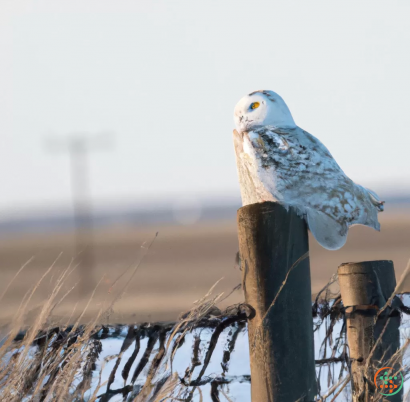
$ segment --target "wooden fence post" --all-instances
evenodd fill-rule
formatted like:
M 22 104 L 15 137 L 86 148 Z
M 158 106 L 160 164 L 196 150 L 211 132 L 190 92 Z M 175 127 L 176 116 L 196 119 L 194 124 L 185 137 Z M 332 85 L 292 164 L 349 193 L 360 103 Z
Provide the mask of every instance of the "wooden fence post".
M 399 332 L 400 320 L 399 312 L 388 307 L 377 317 L 380 309 L 384 307 L 387 301 L 394 291 L 396 284 L 393 261 L 366 261 L 368 262 L 350 263 L 342 264 L 338 270 L 339 281 L 342 299 L 346 312 L 347 337 L 349 345 L 352 377 L 353 402 L 369 402 L 374 400 L 376 394 L 387 391 L 376 390 L 373 378 L 377 371 L 384 367 L 393 367 L 389 372 L 396 372 L 400 370 L 400 359 L 396 359 L 391 365 L 390 359 L 400 347 L 400 336 Z M 388 397 L 388 401 L 395 402 L 402 401 L 403 395 L 403 389 L 396 394 Z
M 255 316 L 248 321 L 251 373 L 251 384 L 252 402 L 312 402 L 316 393 L 316 382 L 314 352 L 310 270 L 308 251 L 308 236 L 306 223 L 291 208 L 289 211 L 279 204 L 271 202 L 266 202 L 243 206 L 238 210 L 237 219 L 245 301 L 255 309 Z

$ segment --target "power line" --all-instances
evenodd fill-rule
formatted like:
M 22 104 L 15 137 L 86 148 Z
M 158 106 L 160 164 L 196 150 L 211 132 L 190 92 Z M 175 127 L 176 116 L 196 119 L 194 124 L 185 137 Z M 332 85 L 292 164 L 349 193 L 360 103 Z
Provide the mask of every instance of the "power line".
M 93 239 L 93 227 L 89 169 L 89 154 L 94 151 L 103 150 L 111 147 L 111 142 L 112 134 L 108 133 L 101 133 L 92 135 L 85 133 L 72 133 L 60 139 L 54 137 L 48 139 L 47 144 L 50 151 L 54 153 L 68 153 L 70 161 L 70 170 L 72 201 L 74 217 L 75 233 L 75 252 L 80 280 L 79 292 L 81 296 L 85 296 L 89 292 L 93 290 L 95 282 L 93 276 L 94 266 Z

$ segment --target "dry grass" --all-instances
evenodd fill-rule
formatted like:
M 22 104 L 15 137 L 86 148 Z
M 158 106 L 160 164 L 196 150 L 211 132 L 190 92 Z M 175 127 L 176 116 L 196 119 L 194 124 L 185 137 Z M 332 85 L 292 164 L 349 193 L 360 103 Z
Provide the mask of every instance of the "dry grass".
M 75 306 L 68 321 L 56 327 L 50 319 L 53 311 L 72 290 L 63 291 L 63 283 L 74 271 L 76 267 L 71 264 L 56 277 L 52 291 L 43 304 L 34 323 L 22 333 L 23 317 L 30 305 L 31 299 L 43 281 L 53 276 L 56 260 L 26 295 L 0 348 L 0 386 L 1 400 L 6 402 L 29 401 L 108 401 L 113 394 L 110 387 L 124 352 L 134 339 L 125 340 L 119 354 L 106 358 L 99 370 L 97 384 L 95 384 L 96 363 L 102 350 L 102 345 L 98 335 L 103 327 L 98 324 L 103 316 L 109 315 L 115 303 L 125 293 L 127 286 L 123 287 L 113 302 L 103 309 L 86 325 L 79 324 L 92 301 L 98 286 L 92 293 L 83 311 L 78 314 L 73 325 L 71 323 L 75 314 Z M 205 296 L 195 302 L 193 308 L 182 316 L 179 322 L 160 327 L 153 325 L 141 325 L 139 330 L 150 333 L 148 345 L 131 379 L 131 385 L 124 387 L 123 391 L 130 394 L 127 400 L 160 402 L 173 396 L 177 398 L 186 392 L 191 378 L 186 378 L 187 384 L 182 383 L 176 374 L 172 372 L 172 363 L 174 355 L 187 333 L 203 323 L 210 317 L 225 317 L 230 314 L 235 317 L 228 322 L 245 321 L 246 317 L 240 306 L 228 312 L 221 312 L 216 305 L 223 298 L 223 293 L 212 295 L 216 283 Z M 107 381 L 101 382 L 105 364 L 116 358 L 116 364 Z M 134 386 L 137 377 L 149 366 L 146 382 L 142 387 Z M 135 356 L 131 357 L 122 374 L 126 382 Z M 159 348 L 152 361 L 149 362 L 156 342 L 159 341 Z M 132 279 L 141 262 L 141 260 L 129 271 Z M 152 243 L 145 248 L 145 254 L 149 249 Z M 212 354 L 209 352 L 208 364 Z
M 127 289 L 127 285 L 121 289 L 114 301 L 104 308 L 102 307 L 92 320 L 85 325 L 80 324 L 96 293 L 98 286 L 93 291 L 84 309 L 77 314 L 75 305 L 69 319 L 56 327 L 50 319 L 54 310 L 74 288 L 65 289 L 63 285 L 77 267 L 72 263 L 60 273 L 54 273 L 56 260 L 26 294 L 11 325 L 0 346 L 0 386 L 1 400 L 6 402 L 29 401 L 65 401 L 108 401 L 114 394 L 123 393 L 128 395 L 126 401 L 155 402 L 170 400 L 180 400 L 191 401 L 196 393 L 202 398 L 201 385 L 211 384 L 214 398 L 225 390 L 218 387 L 229 382 L 223 371 L 222 378 L 204 376 L 221 333 L 230 326 L 237 323 L 230 342 L 230 351 L 234 348 L 237 334 L 244 328 L 247 318 L 252 312 L 248 305 L 236 305 L 222 312 L 218 304 L 225 299 L 223 293 L 213 294 L 218 281 L 205 296 L 197 300 L 190 311 L 181 315 L 178 323 L 164 325 L 146 324 L 140 325 L 137 330 L 130 326 L 131 337 L 127 336 L 118 354 L 107 357 L 97 373 L 96 363 L 102 350 L 102 345 L 98 335 L 104 329 L 100 324 L 102 317 L 109 315 L 116 300 L 120 299 Z M 339 296 L 330 303 L 329 299 L 335 296 L 330 289 L 337 279 L 334 275 L 329 283 L 323 288 L 314 305 L 318 326 L 326 325 L 326 336 L 322 343 L 323 360 L 317 365 L 327 367 L 331 376 L 331 364 L 343 363 L 337 378 L 329 378 L 328 389 L 317 401 L 335 401 L 346 389 L 351 381 L 345 332 L 344 326 L 338 335 L 334 333 L 335 324 L 343 317 L 343 307 Z M 201 363 L 194 345 L 192 359 L 181 379 L 172 368 L 175 354 L 184 341 L 187 334 L 198 328 L 209 326 L 214 329 Z M 43 281 L 53 277 L 53 287 L 32 325 L 21 332 L 24 315 L 29 307 L 33 296 Z M 124 389 L 114 391 L 110 389 L 124 353 L 135 340 L 135 352 L 129 359 L 122 373 L 124 380 Z M 410 339 L 406 339 L 400 350 L 393 355 L 386 364 L 397 367 L 408 380 L 410 370 L 404 358 L 410 344 Z M 132 365 L 139 351 L 139 340 L 141 336 L 149 337 L 147 346 L 132 376 L 130 385 L 126 385 Z M 371 357 L 377 345 L 378 339 L 365 366 L 364 375 L 368 384 L 372 383 L 375 364 Z M 105 364 L 115 359 L 116 363 L 107 381 L 101 380 Z M 380 311 L 379 315 L 391 306 L 395 296 L 404 279 L 397 286 L 395 292 Z M 142 260 L 118 277 L 128 274 L 134 277 Z M 145 380 L 143 385 L 136 385 L 136 380 L 144 370 Z M 198 364 L 203 365 L 194 379 L 193 374 Z M 143 258 L 151 247 L 152 241 L 144 250 Z M 403 277 L 410 272 L 410 261 Z M 382 400 L 377 393 L 375 401 Z M 155 351 L 153 345 L 159 345 Z M 330 353 L 325 352 L 330 346 Z M 335 355 L 342 350 L 340 356 Z M 24 271 L 24 265 L 19 273 Z
M 158 229 L 160 233 L 151 251 L 138 271 L 136 280 L 132 281 L 127 291 L 127 297 L 116 302 L 114 312 L 110 317 L 111 321 L 132 324 L 136 322 L 173 320 L 195 300 L 201 298 L 222 275 L 225 279 L 217 288 L 226 293 L 240 281 L 238 270 L 234 269 L 234 258 L 238 248 L 238 240 L 234 210 L 231 219 L 203 222 L 190 226 L 165 225 L 145 226 L 130 224 L 119 226 L 96 227 L 94 233 L 93 266 L 93 277 L 83 299 L 75 290 L 57 308 L 53 314 L 60 316 L 68 316 L 77 300 L 81 310 L 98 280 L 105 274 L 105 279 L 95 297 L 95 301 L 84 315 L 82 323 L 86 323 L 98 313 L 98 303 L 106 299 L 106 290 L 114 281 L 120 271 L 133 264 L 141 252 L 138 245 L 151 238 Z M 387 212 L 380 215 L 382 230 L 378 232 L 365 227 L 352 227 L 347 243 L 341 250 L 329 251 L 321 248 L 314 239 L 310 238 L 310 259 L 312 278 L 312 292 L 316 293 L 325 285 L 337 266 L 343 262 L 390 259 L 394 261 L 398 279 L 408 259 L 410 231 L 410 209 L 395 213 L 390 205 Z M 65 268 L 76 253 L 74 246 L 74 233 L 69 232 L 43 233 L 0 236 L 0 295 L 24 262 L 35 255 L 34 259 L 14 283 L 3 300 L 0 316 L 0 325 L 9 323 L 15 314 L 24 295 L 31 286 L 51 264 L 60 252 L 64 252 L 57 264 L 56 269 Z M 31 309 L 42 302 L 42 296 L 51 291 L 48 281 L 44 281 L 32 299 Z M 72 286 L 79 278 L 75 272 L 66 283 Z M 242 295 L 238 292 L 236 299 L 230 298 L 229 303 L 240 303 Z M 402 286 L 410 289 L 410 281 Z M 28 311 L 27 320 L 32 315 Z
M 76 269 L 70 265 L 57 277 L 53 290 L 44 303 L 42 308 L 32 326 L 26 329 L 24 336 L 19 337 L 23 317 L 29 306 L 32 296 L 41 284 L 54 268 L 54 263 L 26 295 L 21 304 L 20 308 L 0 349 L 0 384 L 2 401 L 66 401 L 68 394 L 73 395 L 72 401 L 79 395 L 83 396 L 86 389 L 87 381 L 82 381 L 73 389 L 75 383 L 82 370 L 83 378 L 87 378 L 87 372 L 90 372 L 97 345 L 92 338 L 92 334 L 99 329 L 96 325 L 100 317 L 96 316 L 94 321 L 85 326 L 78 326 L 85 310 L 79 315 L 74 325 L 65 325 L 54 329 L 48 320 L 54 309 L 65 298 L 72 288 L 62 294 L 63 283 L 72 273 Z M 91 397 L 90 402 L 97 399 Z M 88 303 L 92 301 L 93 293 Z
M 95 368 L 95 363 L 101 350 L 101 342 L 93 336 L 99 331 L 102 314 L 108 316 L 114 304 L 126 291 L 127 285 L 119 292 L 115 300 L 104 310 L 102 308 L 87 325 L 79 325 L 89 307 L 103 278 L 99 282 L 91 294 L 86 306 L 71 325 L 75 313 L 76 305 L 67 323 L 54 327 L 50 319 L 53 311 L 68 295 L 74 289 L 75 285 L 62 293 L 64 283 L 76 269 L 73 262 L 58 275 L 51 292 L 44 302 L 36 318 L 31 326 L 24 331 L 24 335 L 18 337 L 22 329 L 23 319 L 30 305 L 33 295 L 47 277 L 54 278 L 53 270 L 58 259 L 54 262 L 38 281 L 27 293 L 23 299 L 10 327 L 8 334 L 3 338 L 3 343 L 0 348 L 0 384 L 1 400 L 6 402 L 23 401 L 84 401 L 85 393 L 91 388 L 92 373 Z M 156 235 L 148 247 L 142 246 L 144 252 L 140 260 L 131 271 L 131 280 L 156 237 Z M 86 398 L 91 402 L 97 400 L 99 391 L 105 384 L 99 382 L 92 395 Z M 17 273 L 13 278 L 13 282 L 31 260 L 29 260 Z M 1 297 L 10 289 L 9 283 Z M 120 275 L 118 279 L 127 273 L 128 270 Z

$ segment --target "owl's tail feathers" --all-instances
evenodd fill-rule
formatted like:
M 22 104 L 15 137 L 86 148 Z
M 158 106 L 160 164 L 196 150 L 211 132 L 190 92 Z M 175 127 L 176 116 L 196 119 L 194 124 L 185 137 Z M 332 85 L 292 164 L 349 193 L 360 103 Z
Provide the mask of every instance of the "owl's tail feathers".
M 377 207 L 378 212 L 380 212 L 384 211 L 384 205 L 385 201 L 381 201 L 377 194 L 373 191 L 369 189 L 365 188 L 365 189 L 368 193 L 371 201 L 373 205 Z
M 336 250 L 341 248 L 346 243 L 348 231 L 347 225 L 343 222 L 343 223 L 338 222 L 324 213 L 311 209 L 307 209 L 307 223 L 311 232 L 320 245 L 325 248 L 331 250 Z

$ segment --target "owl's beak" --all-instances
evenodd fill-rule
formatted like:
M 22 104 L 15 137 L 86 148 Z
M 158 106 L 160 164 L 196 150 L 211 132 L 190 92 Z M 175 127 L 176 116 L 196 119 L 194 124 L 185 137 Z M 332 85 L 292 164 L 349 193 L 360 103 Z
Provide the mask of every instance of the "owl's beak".
M 235 113 L 235 123 L 236 127 L 239 132 L 242 132 L 244 128 L 244 117 L 243 115 L 239 113 Z
M 240 115 L 239 118 L 239 125 L 241 129 L 241 131 L 242 131 L 246 130 L 248 121 L 246 117 L 246 120 L 244 115 Z
M 236 113 L 235 114 L 236 125 L 238 130 L 238 131 L 243 132 L 247 130 L 248 129 L 248 125 L 254 120 L 249 120 L 247 116 L 246 116 L 240 112 Z
M 241 131 L 245 131 L 249 128 L 249 124 L 253 122 L 253 120 L 249 120 L 248 117 L 244 118 L 246 117 L 242 115 L 239 120 L 239 124 L 241 128 Z

